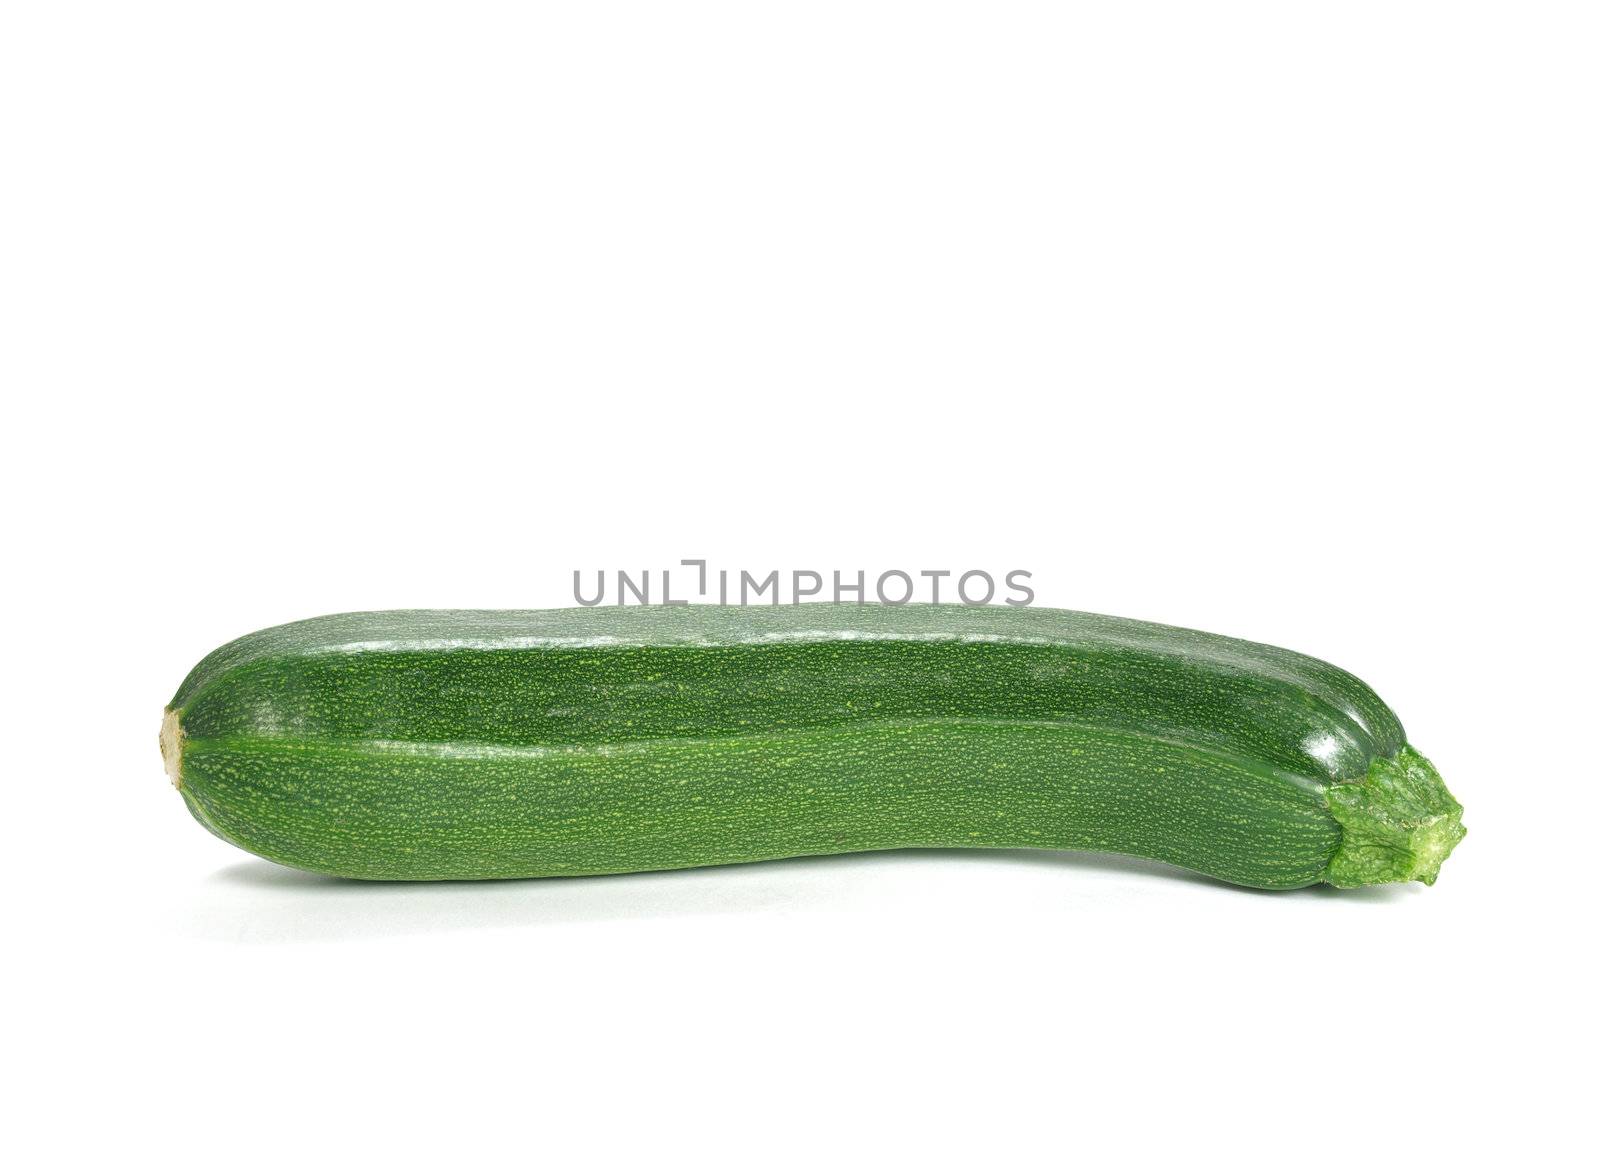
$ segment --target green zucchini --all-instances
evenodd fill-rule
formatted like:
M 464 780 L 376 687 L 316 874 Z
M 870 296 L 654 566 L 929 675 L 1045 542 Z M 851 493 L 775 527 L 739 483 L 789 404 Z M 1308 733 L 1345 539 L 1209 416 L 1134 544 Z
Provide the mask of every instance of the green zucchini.
M 1028 608 L 808 604 L 765 608 L 686 606 L 525 611 L 402 611 L 336 615 L 265 629 L 213 651 L 185 679 L 168 708 L 160 737 L 168 771 L 197 820 L 228 842 L 287 866 L 369 880 L 480 879 L 629 872 L 902 847 L 1037 847 L 1129 853 L 1262 889 L 1433 880 L 1463 832 L 1460 807 L 1372 689 L 1340 668 L 1285 650 L 1183 629 L 1075 612 Z

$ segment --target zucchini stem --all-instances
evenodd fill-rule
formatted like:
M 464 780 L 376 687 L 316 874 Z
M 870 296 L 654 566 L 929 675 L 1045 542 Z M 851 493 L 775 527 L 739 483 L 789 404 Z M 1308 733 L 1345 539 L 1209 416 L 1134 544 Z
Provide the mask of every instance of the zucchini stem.
M 185 736 L 180 723 L 179 711 L 170 707 L 165 710 L 160 735 L 160 744 L 165 770 L 175 789 L 182 789 L 182 753 Z
M 1343 888 L 1416 880 L 1432 886 L 1444 861 L 1467 832 L 1461 824 L 1462 807 L 1446 788 L 1433 765 L 1408 745 L 1401 748 L 1394 757 L 1375 760 L 1362 780 L 1334 784 L 1328 791 L 1329 809 L 1343 830 L 1343 840 L 1330 862 L 1325 881 Z

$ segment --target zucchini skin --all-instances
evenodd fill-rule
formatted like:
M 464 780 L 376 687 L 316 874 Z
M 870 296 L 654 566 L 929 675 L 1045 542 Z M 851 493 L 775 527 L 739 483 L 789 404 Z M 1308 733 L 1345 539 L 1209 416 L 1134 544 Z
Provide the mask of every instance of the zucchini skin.
M 1419 801 L 1387 835 L 1370 837 L 1368 818 L 1393 814 L 1387 800 L 1330 799 L 1329 790 L 1383 772 L 1420 773 L 1397 717 L 1364 683 L 1332 665 L 1282 649 L 1138 621 L 1045 609 L 810 604 L 767 608 L 586 608 L 523 612 L 405 611 L 329 616 L 256 632 L 219 649 L 196 666 L 172 700 L 164 742 L 170 769 L 195 817 L 229 842 L 288 866 L 364 879 L 471 879 L 614 873 L 897 847 L 1041 847 L 1111 851 L 1157 859 L 1242 885 L 1281 889 L 1343 879 L 1361 835 L 1359 882 L 1433 876 L 1460 807 L 1438 806 L 1426 773 L 1408 787 Z M 1414 829 L 1426 818 L 1432 870 L 1415 869 Z

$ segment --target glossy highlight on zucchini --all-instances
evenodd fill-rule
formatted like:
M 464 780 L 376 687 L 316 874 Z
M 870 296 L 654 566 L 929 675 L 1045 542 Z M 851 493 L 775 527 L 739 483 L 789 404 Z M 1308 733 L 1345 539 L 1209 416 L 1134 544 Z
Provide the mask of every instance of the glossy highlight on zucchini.
M 1461 809 L 1387 707 L 1362 681 L 1327 663 L 1282 649 L 1163 625 L 1055 609 L 807 604 L 784 607 L 689 606 L 508 611 L 396 611 L 331 615 L 258 631 L 213 651 L 185 679 L 167 709 L 160 738 L 168 772 L 195 817 L 221 838 L 277 863 L 340 876 L 384 880 L 486 879 L 633 872 L 866 850 L 920 847 L 1029 847 L 1140 855 L 1249 887 L 1358 886 L 1415 879 L 1429 884 L 1462 835 Z

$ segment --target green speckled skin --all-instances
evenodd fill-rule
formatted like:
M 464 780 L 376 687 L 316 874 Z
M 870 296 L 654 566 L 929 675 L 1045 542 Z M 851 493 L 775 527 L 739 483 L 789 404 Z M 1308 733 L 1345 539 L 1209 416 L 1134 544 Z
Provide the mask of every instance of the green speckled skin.
M 217 649 L 194 669 L 171 702 L 182 726 L 180 787 L 193 813 L 220 837 L 294 867 L 366 879 L 477 879 L 638 871 L 870 849 L 955 846 L 1090 849 L 1146 856 L 1247 886 L 1289 888 L 1326 880 L 1347 831 L 1330 809 L 1328 791 L 1403 753 L 1400 722 L 1365 684 L 1331 665 L 1280 649 L 1137 621 L 1043 609 L 808 604 L 796 607 L 583 608 L 525 612 L 409 611 L 331 616 L 264 630 Z M 1423 875 L 1377 863 L 1363 881 Z

